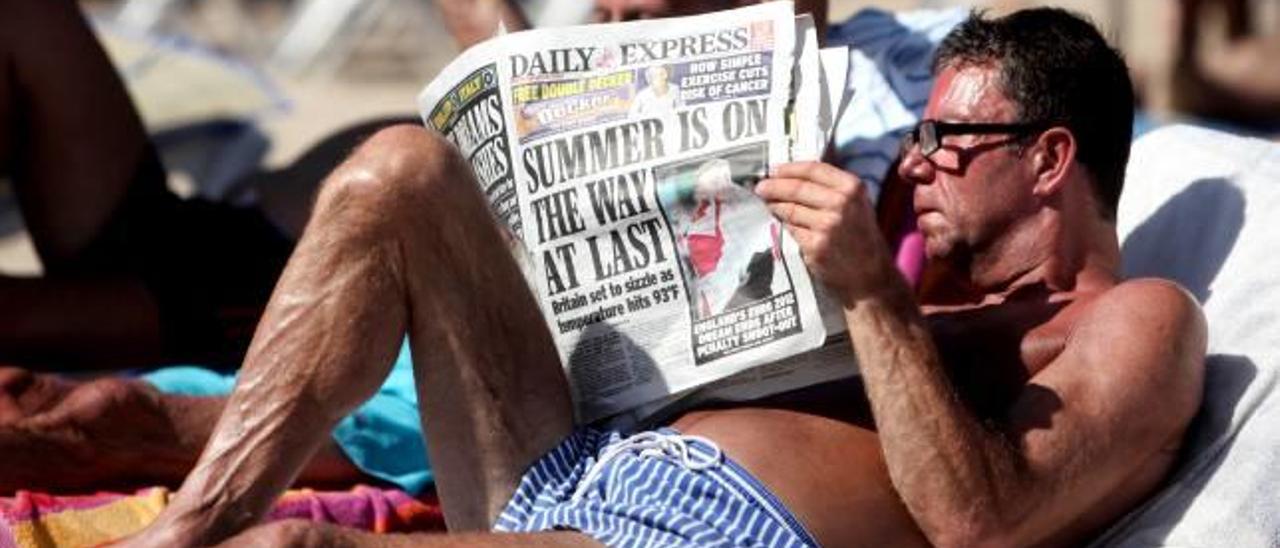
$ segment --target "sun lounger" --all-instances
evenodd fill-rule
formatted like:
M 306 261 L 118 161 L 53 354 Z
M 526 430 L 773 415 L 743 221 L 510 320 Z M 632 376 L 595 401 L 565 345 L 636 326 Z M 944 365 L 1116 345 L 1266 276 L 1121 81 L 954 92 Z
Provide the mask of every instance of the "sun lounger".
M 1160 276 L 1178 280 L 1200 298 L 1209 324 L 1209 340 L 1204 401 L 1189 433 L 1182 460 L 1165 487 L 1096 541 L 1096 546 L 1280 547 L 1280 336 L 1280 231 L 1273 216 L 1280 210 L 1280 144 L 1187 126 L 1177 126 L 1157 130 L 1135 142 L 1119 213 L 1118 230 L 1123 244 L 1124 270 L 1130 276 Z

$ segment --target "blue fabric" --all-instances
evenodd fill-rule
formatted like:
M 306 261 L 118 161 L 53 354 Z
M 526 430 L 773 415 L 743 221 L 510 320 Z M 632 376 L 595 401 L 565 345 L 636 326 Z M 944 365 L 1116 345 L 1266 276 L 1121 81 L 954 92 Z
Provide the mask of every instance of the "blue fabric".
M 534 464 L 524 476 L 513 497 L 496 521 L 495 531 L 524 532 L 567 529 L 580 531 L 608 546 L 816 546 L 816 542 L 789 511 L 752 476 L 706 441 L 687 441 L 668 453 L 634 447 L 618 432 L 587 428 L 578 431 Z M 705 469 L 695 470 L 679 456 L 686 450 L 688 459 L 711 465 Z M 660 429 L 657 434 L 682 438 L 672 429 Z
M 433 476 L 426 454 L 426 447 L 417 406 L 417 396 L 409 347 L 406 339 L 388 378 L 373 397 L 338 423 L 332 434 L 334 440 L 357 467 L 369 475 L 391 482 L 410 493 L 419 493 L 432 483 Z M 235 378 L 234 373 L 222 373 L 194 366 L 177 366 L 158 369 L 140 377 L 165 393 L 196 396 L 219 396 L 228 394 L 234 388 Z

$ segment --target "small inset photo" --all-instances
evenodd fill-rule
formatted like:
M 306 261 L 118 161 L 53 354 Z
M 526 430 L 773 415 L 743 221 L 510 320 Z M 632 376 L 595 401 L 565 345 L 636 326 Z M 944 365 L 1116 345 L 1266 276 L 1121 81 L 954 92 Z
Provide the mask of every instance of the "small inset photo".
M 791 280 L 782 260 L 781 226 L 754 191 L 754 187 L 765 174 L 767 162 L 766 144 L 754 144 L 712 157 L 687 160 L 654 168 L 654 173 L 660 204 L 673 234 L 690 307 L 695 320 L 702 320 L 790 290 Z
M 632 101 L 629 112 L 631 118 L 650 116 L 666 116 L 683 106 L 680 88 L 674 83 L 673 66 L 663 65 L 655 65 L 644 68 L 640 73 L 641 79 L 641 87 Z

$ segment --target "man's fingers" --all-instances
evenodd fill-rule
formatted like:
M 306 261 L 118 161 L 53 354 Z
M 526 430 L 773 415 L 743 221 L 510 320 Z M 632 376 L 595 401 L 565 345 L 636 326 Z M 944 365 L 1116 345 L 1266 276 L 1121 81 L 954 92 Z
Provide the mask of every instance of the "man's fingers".
M 838 214 L 825 210 L 808 207 L 795 202 L 780 201 L 776 202 L 768 202 L 767 206 L 774 215 L 786 225 L 801 227 L 811 230 L 829 230 L 839 223 L 839 218 Z
M 827 187 L 803 179 L 785 178 L 771 178 L 761 181 L 756 188 L 757 194 L 767 202 L 790 202 L 813 208 L 824 209 L 838 209 L 843 206 L 844 201 L 841 195 Z
M 794 162 L 777 166 L 771 173 L 771 177 L 799 179 L 811 181 L 843 194 L 860 190 L 861 182 L 857 176 L 832 165 L 822 162 Z
M 811 246 L 817 237 L 817 233 L 810 229 L 797 225 L 792 225 L 788 224 L 784 226 L 802 251 Z

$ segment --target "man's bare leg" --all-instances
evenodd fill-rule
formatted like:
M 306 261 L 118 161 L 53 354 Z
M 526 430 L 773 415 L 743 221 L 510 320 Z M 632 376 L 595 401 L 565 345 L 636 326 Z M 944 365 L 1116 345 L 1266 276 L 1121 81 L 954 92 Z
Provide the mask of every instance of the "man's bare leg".
M 226 398 L 165 395 L 141 380 L 105 379 L 82 383 L 13 368 L 0 368 L 0 494 L 8 494 L 18 489 L 72 491 L 146 485 L 177 486 L 193 466 L 222 411 Z M 332 441 L 309 461 L 297 483 L 311 487 L 347 487 L 355 483 L 375 481 L 358 470 Z
M 313 217 L 279 283 L 256 334 L 238 384 L 199 463 L 169 507 L 136 542 L 140 545 L 197 545 L 221 541 L 256 522 L 341 416 L 373 393 L 386 374 L 407 327 L 414 352 L 420 400 L 445 513 L 452 530 L 487 529 L 529 465 L 571 431 L 572 415 L 567 385 L 547 327 L 464 161 L 445 140 L 418 127 L 403 126 L 380 131 L 330 176 L 322 189 Z

